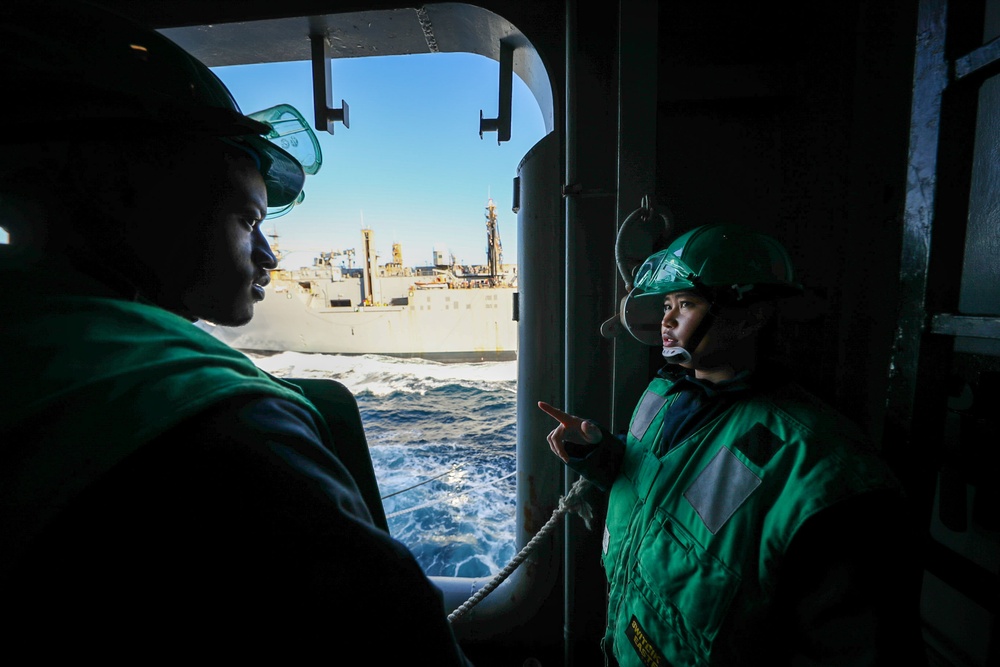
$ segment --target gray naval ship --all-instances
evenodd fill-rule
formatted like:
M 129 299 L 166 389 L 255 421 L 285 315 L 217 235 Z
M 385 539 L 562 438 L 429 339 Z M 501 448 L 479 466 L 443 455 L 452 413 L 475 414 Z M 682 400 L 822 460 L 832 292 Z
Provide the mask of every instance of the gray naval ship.
M 314 257 L 313 265 L 293 270 L 279 268 L 272 272 L 264 300 L 256 305 L 254 320 L 242 327 L 224 327 L 202 322 L 203 328 L 233 347 L 247 352 L 262 353 L 289 351 L 353 355 L 376 354 L 450 362 L 503 361 L 517 359 L 518 325 L 516 320 L 517 266 L 504 265 L 494 202 L 491 198 L 486 206 L 487 258 L 486 265 L 462 266 L 435 249 L 432 267 L 404 267 L 401 244 L 393 244 L 391 261 L 379 266 L 374 248 L 374 231 L 362 228 L 359 266 L 353 266 L 354 250 L 323 252 Z M 271 242 L 280 258 L 277 243 Z

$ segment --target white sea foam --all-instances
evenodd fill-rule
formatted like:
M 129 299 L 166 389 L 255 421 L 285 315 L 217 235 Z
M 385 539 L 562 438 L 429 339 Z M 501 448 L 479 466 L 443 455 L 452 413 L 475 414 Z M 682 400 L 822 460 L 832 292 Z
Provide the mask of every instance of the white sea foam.
M 260 368 L 279 377 L 326 377 L 341 381 L 357 398 L 391 533 L 413 551 L 426 573 L 445 576 L 493 576 L 514 556 L 516 391 L 517 362 L 444 363 L 373 355 L 353 356 L 286 352 L 273 355 L 249 355 Z
M 412 358 L 408 359 L 374 355 L 360 355 L 356 356 L 285 352 L 269 356 L 248 355 L 259 368 L 279 377 L 327 377 L 341 381 L 353 394 L 368 392 L 379 397 L 395 392 L 410 392 L 423 393 L 430 389 L 452 384 L 479 389 L 491 388 L 512 391 L 517 379 L 517 361 L 465 363 L 444 363 Z M 512 386 L 496 386 L 507 382 Z

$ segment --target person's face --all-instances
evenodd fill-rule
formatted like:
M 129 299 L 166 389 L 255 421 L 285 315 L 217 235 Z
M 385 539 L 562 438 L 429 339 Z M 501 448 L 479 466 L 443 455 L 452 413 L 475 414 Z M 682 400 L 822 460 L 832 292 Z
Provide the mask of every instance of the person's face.
M 661 336 L 664 349 L 679 347 L 686 349 L 691 355 L 692 359 L 680 365 L 689 368 L 696 368 L 698 359 L 705 350 L 706 345 L 710 345 L 711 333 L 706 333 L 693 349 L 691 346 L 692 336 L 708 313 L 711 305 L 707 299 L 692 291 L 681 291 L 664 295 L 663 306 L 663 316 L 661 322 Z
M 269 270 L 276 268 L 276 261 L 260 226 L 268 209 L 264 180 L 249 157 L 227 156 L 225 168 L 215 194 L 214 206 L 209 207 L 210 214 L 197 228 L 192 241 L 199 245 L 191 247 L 193 261 L 189 266 L 188 281 L 180 297 L 183 307 L 191 316 L 221 325 L 238 327 L 252 320 L 255 304 L 264 299 L 264 288 L 270 280 Z
M 692 337 L 710 310 L 711 303 L 695 291 L 680 291 L 664 295 L 663 316 L 661 323 L 661 335 L 663 348 L 682 347 L 691 354 L 691 359 L 679 365 L 695 370 L 696 376 L 717 380 L 733 376 L 731 354 L 736 348 L 736 344 L 753 331 L 747 326 L 745 317 L 730 318 L 726 316 L 734 314 L 725 309 L 719 309 L 720 313 L 712 319 L 711 324 L 692 348 Z
M 163 179 L 164 185 L 150 189 L 154 196 L 145 198 L 138 211 L 146 213 L 139 227 L 138 253 L 152 279 L 145 295 L 162 307 L 190 319 L 202 319 L 219 325 L 238 326 L 252 320 L 255 303 L 264 298 L 264 287 L 269 281 L 269 270 L 276 267 L 276 260 L 260 227 L 267 210 L 266 187 L 251 157 L 237 152 L 210 148 L 191 155 L 182 166 L 183 178 Z M 176 188 L 182 182 L 185 190 L 183 204 L 176 204 Z

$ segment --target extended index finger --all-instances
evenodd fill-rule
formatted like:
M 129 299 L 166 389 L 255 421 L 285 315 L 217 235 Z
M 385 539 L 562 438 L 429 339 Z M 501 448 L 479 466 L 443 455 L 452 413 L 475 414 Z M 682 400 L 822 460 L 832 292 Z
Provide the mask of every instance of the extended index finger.
M 574 423 L 580 420 L 547 403 L 540 400 L 537 404 L 540 409 L 560 422 L 567 427 L 576 424 Z

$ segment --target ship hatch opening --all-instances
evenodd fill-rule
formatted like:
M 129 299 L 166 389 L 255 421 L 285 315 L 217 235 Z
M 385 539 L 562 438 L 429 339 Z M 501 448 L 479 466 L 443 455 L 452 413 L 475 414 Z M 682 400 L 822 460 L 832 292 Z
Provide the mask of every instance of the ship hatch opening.
M 303 200 L 285 213 L 261 223 L 280 263 L 250 324 L 217 334 L 248 343 L 243 348 L 276 353 L 254 358 L 265 371 L 287 379 L 326 377 L 342 382 L 356 397 L 391 534 L 412 550 L 428 576 L 491 578 L 517 554 L 517 322 L 510 319 L 517 282 L 518 227 L 510 187 L 524 156 L 548 131 L 537 101 L 521 80 L 514 80 L 511 139 L 500 144 L 467 122 L 497 103 L 498 62 L 471 53 L 439 53 L 332 60 L 333 93 L 351 104 L 351 126 L 317 134 L 323 154 L 322 169 L 306 177 Z M 312 111 L 310 61 L 213 67 L 247 113 L 287 103 L 307 115 Z M 420 99 L 421 105 L 399 105 L 399 99 Z M 417 289 L 422 305 L 413 308 Z

